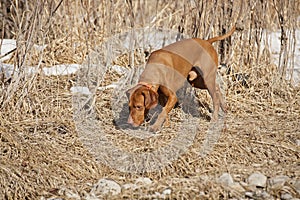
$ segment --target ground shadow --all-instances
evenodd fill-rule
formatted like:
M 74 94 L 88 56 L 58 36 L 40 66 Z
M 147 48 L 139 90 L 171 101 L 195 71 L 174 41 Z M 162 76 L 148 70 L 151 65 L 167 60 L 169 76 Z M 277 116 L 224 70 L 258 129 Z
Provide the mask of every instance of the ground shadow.
M 199 101 L 195 94 L 195 90 L 188 82 L 182 88 L 177 91 L 178 102 L 176 103 L 175 108 L 180 107 L 183 111 L 183 112 L 197 118 L 204 118 L 209 121 L 210 120 L 210 116 L 203 112 L 201 112 L 201 107 L 210 111 L 211 111 L 208 104 L 203 102 Z M 127 123 L 128 117 L 129 116 L 128 99 L 121 105 L 121 109 L 116 115 L 113 120 L 113 123 L 116 129 L 120 129 L 124 130 L 125 129 L 138 130 L 142 128 L 145 128 L 145 124 L 152 125 L 156 120 L 167 100 L 167 98 L 162 92 L 158 91 L 159 95 L 159 105 L 149 111 L 145 118 L 145 122 L 139 127 L 134 127 Z

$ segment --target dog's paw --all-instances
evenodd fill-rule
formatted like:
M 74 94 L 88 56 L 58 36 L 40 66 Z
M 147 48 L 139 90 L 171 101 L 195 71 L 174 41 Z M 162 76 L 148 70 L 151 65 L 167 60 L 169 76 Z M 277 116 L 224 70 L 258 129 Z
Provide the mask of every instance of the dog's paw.
M 218 115 L 214 113 L 212 117 L 210 122 L 212 123 L 216 123 L 218 120 Z
M 154 124 L 150 126 L 148 130 L 151 132 L 156 133 L 160 131 L 160 126 L 155 124 Z

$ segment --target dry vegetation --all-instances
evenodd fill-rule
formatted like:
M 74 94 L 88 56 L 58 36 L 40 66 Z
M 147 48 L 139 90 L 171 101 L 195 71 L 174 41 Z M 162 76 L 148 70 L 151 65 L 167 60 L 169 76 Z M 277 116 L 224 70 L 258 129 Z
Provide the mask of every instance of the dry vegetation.
M 115 0 L 111 1 L 85 0 L 78 1 L 62 0 L 10 1 L 0 0 L 0 30 L 1 38 L 12 38 L 17 40 L 17 47 L 8 63 L 14 64 L 16 71 L 12 78 L 1 76 L 0 91 L 0 199 L 35 199 L 55 197 L 67 198 L 67 190 L 75 191 L 83 198 L 100 178 L 106 177 L 114 180 L 121 184 L 133 182 L 139 176 L 151 177 L 153 184 L 136 190 L 126 190 L 113 198 L 136 199 L 171 187 L 173 198 L 191 199 L 201 191 L 205 192 L 207 199 L 227 199 L 232 196 L 243 197 L 230 192 L 213 180 L 225 172 L 233 173 L 235 181 L 244 181 L 253 171 L 259 171 L 270 177 L 277 175 L 286 175 L 292 178 L 300 177 L 299 149 L 300 133 L 300 89 L 284 78 L 295 67 L 290 56 L 295 49 L 295 31 L 299 26 L 300 2 L 295 0 L 279 0 L 267 1 L 245 0 L 241 11 L 239 1 L 188 1 Z M 29 76 L 24 73 L 26 66 L 36 65 L 40 68 L 62 63 L 83 63 L 87 54 L 112 35 L 123 32 L 131 28 L 150 27 L 174 29 L 194 37 L 206 38 L 224 33 L 232 27 L 236 22 L 238 29 L 230 39 L 215 44 L 220 56 L 220 62 L 232 67 L 232 73 L 223 77 L 227 85 L 226 96 L 229 112 L 226 117 L 226 127 L 211 154 L 201 159 L 195 152 L 200 148 L 209 123 L 205 116 L 209 114 L 206 108 L 202 110 L 204 117 L 200 120 L 201 126 L 192 147 L 178 160 L 158 172 L 139 174 L 122 173 L 97 162 L 79 139 L 73 119 L 72 96 L 70 89 L 76 80 L 76 75 L 58 76 L 46 76 L 41 73 Z M 281 49 L 279 66 L 275 66 L 271 59 L 267 41 L 262 40 L 266 30 L 281 30 Z M 110 92 L 99 92 L 96 101 L 97 110 L 107 106 L 111 97 Z M 127 141 L 128 137 L 112 134 L 112 140 L 125 142 L 120 145 L 136 148 L 144 146 L 137 141 Z M 235 79 L 235 74 L 244 74 L 248 76 L 246 86 Z M 161 144 L 158 140 L 167 142 L 170 136 L 162 136 L 148 146 L 155 148 Z M 210 103 L 205 91 L 196 91 L 200 101 Z M 124 55 L 122 60 L 114 61 L 127 67 L 132 63 Z M 105 83 L 113 82 L 118 76 L 108 73 Z M 35 51 L 34 44 L 48 46 L 42 51 Z M 280 189 L 268 192 L 276 197 L 280 198 Z M 265 44 L 266 49 L 260 49 L 261 43 Z

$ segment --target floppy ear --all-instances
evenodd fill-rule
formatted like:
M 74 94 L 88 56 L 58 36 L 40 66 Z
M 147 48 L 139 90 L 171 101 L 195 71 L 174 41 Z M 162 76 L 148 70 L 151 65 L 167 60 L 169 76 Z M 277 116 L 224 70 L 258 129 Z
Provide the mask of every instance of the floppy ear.
M 130 96 L 133 90 L 133 88 L 130 89 L 129 88 L 126 92 L 126 95 L 129 101 L 130 97 Z
M 146 90 L 142 92 L 143 95 L 145 100 L 144 101 L 146 109 L 150 109 L 156 107 L 158 103 L 158 93 L 152 90 Z
M 137 86 L 132 87 L 134 88 L 129 89 L 126 91 L 126 95 L 128 99 L 129 100 L 132 93 L 136 90 Z

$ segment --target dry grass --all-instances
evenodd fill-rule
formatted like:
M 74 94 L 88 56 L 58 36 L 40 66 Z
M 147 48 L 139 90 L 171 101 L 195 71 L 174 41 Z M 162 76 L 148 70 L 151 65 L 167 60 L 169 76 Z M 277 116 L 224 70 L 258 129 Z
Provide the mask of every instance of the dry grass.
M 278 3 L 275 11 L 272 3 L 267 3 L 265 7 L 256 1 L 245 1 L 241 17 L 237 1 L 233 4 L 211 3 L 187 1 L 132 1 L 132 5 L 121 0 L 100 2 L 96 0 L 88 1 L 47 1 L 37 1 L 33 3 L 14 0 L 10 7 L 10 12 L 2 17 L 2 36 L 16 38 L 18 45 L 11 62 L 20 69 L 20 73 L 12 78 L 2 80 L 0 91 L 0 197 L 4 199 L 38 199 L 42 197 L 66 197 L 65 188 L 75 191 L 82 196 L 89 192 L 98 179 L 105 177 L 111 178 L 121 184 L 133 182 L 138 176 L 146 176 L 154 180 L 151 186 L 133 190 L 126 190 L 114 199 L 125 198 L 129 199 L 140 198 L 168 188 L 172 188 L 172 198 L 190 199 L 203 190 L 207 195 L 207 199 L 228 199 L 232 194 L 215 182 L 215 178 L 226 172 L 233 174 L 236 181 L 244 181 L 251 172 L 259 171 L 270 177 L 281 174 L 300 178 L 299 147 L 296 143 L 300 140 L 300 88 L 291 85 L 289 81 L 281 78 L 286 69 L 293 68 L 292 64 L 283 60 L 293 47 L 293 38 L 289 38 L 286 49 L 282 51 L 282 60 L 279 70 L 265 57 L 257 47 L 260 41 L 259 37 L 263 28 L 273 29 L 282 28 L 290 34 L 300 25 L 295 19 L 298 15 L 300 2 L 292 1 L 283 8 Z M 36 65 L 44 67 L 62 63 L 81 63 L 86 59 L 86 55 L 94 49 L 103 41 L 117 33 L 123 32 L 132 27 L 136 28 L 145 26 L 174 29 L 184 28 L 184 33 L 203 38 L 222 33 L 223 29 L 228 30 L 239 16 L 236 23 L 243 29 L 236 32 L 232 39 L 215 45 L 221 55 L 219 60 L 234 68 L 235 72 L 249 74 L 248 87 L 243 86 L 240 82 L 231 80 L 232 76 L 223 76 L 227 87 L 225 96 L 229 107 L 229 112 L 226 117 L 226 126 L 213 150 L 208 156 L 201 159 L 197 153 L 201 148 L 209 123 L 209 113 L 206 107 L 200 109 L 202 117 L 198 119 L 200 126 L 193 144 L 180 158 L 159 171 L 142 174 L 123 173 L 99 163 L 83 144 L 79 138 L 73 116 L 72 95 L 69 90 L 75 83 L 78 77 L 74 75 L 45 77 L 42 73 L 29 76 L 21 72 L 28 65 Z M 112 132 L 113 126 L 111 119 L 112 114 L 109 106 L 112 95 L 112 90 L 97 92 L 95 104 L 100 118 L 105 118 L 107 124 L 105 128 L 111 139 L 119 146 L 125 149 L 143 151 L 154 149 L 170 141 L 181 118 L 181 108 L 175 109 L 171 116 L 170 126 L 165 128 L 165 132 L 154 139 L 148 139 L 146 143 L 119 132 Z M 212 105 L 205 91 L 195 91 L 200 103 Z M 103 84 L 109 84 L 121 77 L 109 71 Z M 114 61 L 127 68 L 131 63 L 126 55 Z M 48 45 L 42 52 L 35 51 L 32 44 Z M 0 0 L 2 13 L 5 14 L 8 4 Z M 284 28 L 278 22 L 278 13 L 282 13 Z M 292 15 L 287 19 L 286 9 L 292 10 Z M 145 58 L 137 57 L 139 64 Z M 274 191 L 270 193 L 278 197 L 278 192 Z M 247 14 L 252 9 L 253 15 Z

